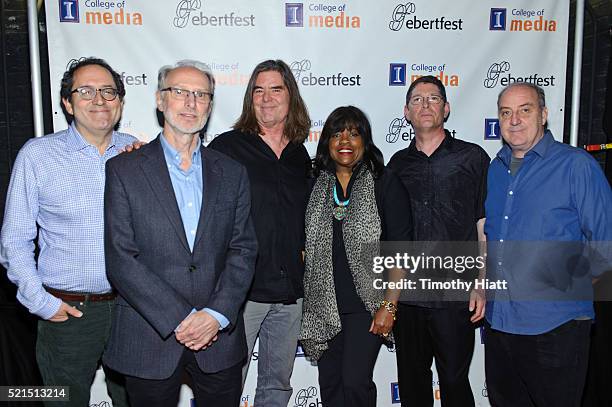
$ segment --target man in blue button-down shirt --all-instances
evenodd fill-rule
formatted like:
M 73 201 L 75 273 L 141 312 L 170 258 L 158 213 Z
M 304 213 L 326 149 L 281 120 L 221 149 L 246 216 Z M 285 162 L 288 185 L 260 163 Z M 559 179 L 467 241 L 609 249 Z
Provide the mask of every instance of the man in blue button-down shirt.
M 609 184 L 596 161 L 583 151 L 555 141 L 551 133 L 545 128 L 547 117 L 544 92 L 540 87 L 529 83 L 515 83 L 502 90 L 498 98 L 498 113 L 502 135 L 506 143 L 492 162 L 489 171 L 485 231 L 489 245 L 488 278 L 507 281 L 507 289 L 490 292 L 492 300 L 486 310 L 485 362 L 488 393 L 492 404 L 498 406 L 579 406 L 586 374 L 590 329 L 593 312 L 591 279 L 601 271 L 594 263 L 595 257 L 609 266 L 609 245 L 612 238 L 612 195 Z M 585 257 L 586 247 L 596 248 L 599 253 Z
M 251 198 L 247 173 L 244 167 L 221 153 L 201 146 L 199 135 L 210 114 L 214 91 L 214 78 L 205 64 L 195 61 L 182 61 L 160 69 L 156 97 L 157 107 L 164 115 L 163 131 L 155 140 L 134 152 L 117 157 L 108 163 L 105 198 L 105 252 L 108 276 L 119 293 L 108 346 L 103 359 L 107 365 L 126 375 L 126 386 L 132 405 L 150 407 L 176 405 L 184 372 L 191 374 L 194 394 L 198 405 L 210 407 L 238 406 L 241 393 L 241 369 L 247 354 L 243 319 L 239 314 L 253 277 L 257 244 L 250 214 Z
M 30 139 L 19 153 L 15 162 L 8 192 L 5 215 L 1 235 L 0 260 L 7 270 L 9 279 L 18 286 L 17 299 L 33 313 L 40 317 L 36 350 L 39 368 L 45 385 L 70 386 L 70 403 L 65 405 L 81 406 L 88 405 L 91 384 L 108 337 L 114 296 L 105 272 L 103 230 L 103 200 L 106 162 L 125 146 L 136 141 L 133 136 L 113 131 L 121 116 L 125 89 L 120 76 L 102 59 L 88 58 L 73 63 L 63 76 L 60 93 L 67 120 L 72 123 L 68 129 L 39 138 Z M 114 406 L 128 405 L 124 389 L 110 381 L 107 373 L 107 380 Z M 34 252 L 37 235 L 39 255 L 37 260 Z

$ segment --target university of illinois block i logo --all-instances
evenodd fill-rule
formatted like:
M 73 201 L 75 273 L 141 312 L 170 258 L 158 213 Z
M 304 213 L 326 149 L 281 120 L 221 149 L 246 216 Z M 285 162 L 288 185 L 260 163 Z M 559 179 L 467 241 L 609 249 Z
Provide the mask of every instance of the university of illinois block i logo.
M 406 63 L 390 63 L 389 70 L 389 86 L 406 86 Z
M 496 31 L 506 31 L 506 18 L 507 8 L 491 8 L 489 26 L 489 30 Z
M 484 133 L 484 140 L 498 140 L 501 138 L 500 133 L 499 120 L 496 118 L 485 118 Z
M 286 27 L 303 27 L 303 3 L 285 3 L 285 18 L 286 16 L 285 23 Z
M 60 22 L 66 22 L 79 23 L 79 11 L 78 0 L 58 0 L 59 4 L 59 14 Z

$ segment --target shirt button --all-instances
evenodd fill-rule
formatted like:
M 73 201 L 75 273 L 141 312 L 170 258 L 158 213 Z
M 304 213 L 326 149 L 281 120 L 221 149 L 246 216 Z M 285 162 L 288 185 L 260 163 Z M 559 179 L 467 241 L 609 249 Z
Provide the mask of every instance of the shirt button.
M 508 218 L 508 216 L 504 216 L 504 219 L 507 220 Z
M 194 206 L 193 205 L 193 203 L 192 202 L 188 202 L 187 206 L 190 207 Z
M 498 261 L 498 265 L 501 266 L 502 264 L 501 260 L 499 263 Z
M 195 235 L 196 231 L 194 230 L 192 230 L 189 232 L 193 235 Z
M 505 240 L 501 239 L 498 241 L 502 242 Z
M 509 191 L 509 195 L 513 195 L 513 191 Z

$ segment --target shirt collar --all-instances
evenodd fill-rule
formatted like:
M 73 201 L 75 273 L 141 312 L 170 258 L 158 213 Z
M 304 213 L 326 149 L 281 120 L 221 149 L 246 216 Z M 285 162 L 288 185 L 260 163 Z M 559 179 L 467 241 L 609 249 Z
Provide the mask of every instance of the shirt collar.
M 181 160 L 180 154 L 170 144 L 165 137 L 162 132 L 159 137 L 161 144 L 167 163 L 169 164 L 171 163 L 177 167 L 179 167 Z M 201 141 L 198 136 L 197 145 L 192 155 L 192 164 L 196 163 L 201 154 Z
M 550 130 L 546 130 L 541 140 L 524 155 L 535 154 L 541 157 L 545 156 L 547 152 L 554 143 L 555 141 Z M 509 167 L 510 162 L 512 154 L 512 150 L 508 144 L 504 144 L 503 148 L 498 152 L 497 156 L 505 165 Z
M 547 152 L 554 143 L 555 142 L 554 138 L 549 130 L 545 130 L 545 132 L 542 138 L 527 154 L 528 154 L 532 151 L 537 154 L 541 157 L 545 156 Z
M 263 148 L 271 152 L 272 150 L 267 144 L 264 140 L 259 134 L 251 132 L 244 132 L 250 141 L 261 149 Z M 294 150 L 298 148 L 303 143 L 297 143 L 290 140 L 281 153 L 281 157 L 290 153 Z
M 96 152 L 98 148 L 94 146 L 86 141 L 76 128 L 74 120 L 67 129 L 66 142 L 66 146 L 68 151 L 78 151 L 83 149 L 89 146 L 96 148 Z M 115 146 L 117 141 L 117 135 L 115 131 L 113 131 L 111 136 L 111 140 L 109 144 L 106 149 L 107 150 Z
M 453 142 L 453 138 L 448 130 L 444 128 L 445 137 L 440 144 L 436 149 L 431 155 L 432 156 L 438 152 L 447 149 L 451 148 Z M 421 153 L 416 147 L 416 136 L 411 142 L 409 146 L 409 152 L 414 154 Z

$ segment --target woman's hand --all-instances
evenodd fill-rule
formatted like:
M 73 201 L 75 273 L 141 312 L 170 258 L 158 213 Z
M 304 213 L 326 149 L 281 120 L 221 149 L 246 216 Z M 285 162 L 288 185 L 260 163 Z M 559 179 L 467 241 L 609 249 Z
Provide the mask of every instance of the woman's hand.
M 393 314 L 386 309 L 383 305 L 381 305 L 374 316 L 370 327 L 369 332 L 370 332 L 376 335 L 380 335 L 384 337 L 388 336 L 391 331 L 394 323 L 394 318 Z

